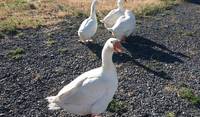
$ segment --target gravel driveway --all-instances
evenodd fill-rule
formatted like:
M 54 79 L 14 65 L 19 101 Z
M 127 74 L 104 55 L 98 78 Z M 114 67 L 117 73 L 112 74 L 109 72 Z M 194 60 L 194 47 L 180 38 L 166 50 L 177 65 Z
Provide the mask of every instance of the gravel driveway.
M 193 3 L 184 3 L 178 6 L 175 6 L 171 9 L 153 16 L 142 18 L 138 18 L 137 23 L 137 31 L 135 36 L 129 37 L 128 43 L 122 45 L 127 49 L 123 54 L 114 55 L 113 59 L 117 67 L 119 78 L 119 86 L 114 99 L 123 103 L 124 108 L 116 112 L 107 112 L 103 114 L 107 117 L 163 117 L 170 113 L 174 113 L 178 117 L 200 117 L 200 106 L 193 104 L 186 99 L 181 98 L 177 92 L 183 86 L 190 88 L 197 96 L 200 96 L 200 5 Z M 67 84 L 79 75 L 84 72 L 101 65 L 101 50 L 104 43 L 111 35 L 101 24 L 94 38 L 95 42 L 93 44 L 83 45 L 78 42 L 77 31 L 80 23 L 86 17 L 66 17 L 64 21 L 56 25 L 34 29 L 18 30 L 17 35 L 9 35 L 0 40 L 0 117 L 61 117 L 76 116 L 63 111 L 64 110 L 52 111 L 47 110 L 47 102 L 43 99 L 50 95 L 55 95 L 63 86 Z M 18 54 L 19 58 L 12 58 L 11 50 L 15 50 L 20 47 L 23 51 Z

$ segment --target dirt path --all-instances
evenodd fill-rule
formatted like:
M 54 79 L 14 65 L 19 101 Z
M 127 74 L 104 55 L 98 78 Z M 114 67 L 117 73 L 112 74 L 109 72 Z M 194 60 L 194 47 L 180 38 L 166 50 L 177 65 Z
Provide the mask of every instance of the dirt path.
M 117 112 L 107 112 L 105 116 L 130 117 L 159 117 L 164 116 L 169 112 L 181 117 L 200 117 L 200 105 L 194 105 L 186 99 L 181 98 L 177 92 L 183 87 L 189 87 L 195 94 L 200 96 L 200 8 L 199 4 L 185 3 L 152 17 L 138 19 L 137 24 L 137 31 L 136 36 L 130 37 L 129 42 L 123 46 L 127 49 L 126 54 L 116 55 L 112 58 L 117 66 L 119 77 L 119 87 L 114 99 L 122 102 L 125 107 Z M 80 23 L 84 18 L 74 18 L 72 17 L 59 24 L 52 26 L 35 29 L 19 30 L 17 35 L 5 37 L 5 39 L 0 39 L 0 116 L 4 117 L 68 117 L 70 114 L 63 111 L 47 111 L 47 102 L 43 99 L 50 95 L 54 95 L 66 84 L 82 73 L 86 71 L 101 65 L 101 61 L 100 56 L 102 47 L 105 42 L 111 35 L 104 29 L 102 25 L 99 27 L 97 35 L 94 38 L 96 43 L 85 46 L 77 42 L 77 30 Z M 25 49 L 22 53 L 22 58 L 18 60 L 12 60 L 7 53 L 18 47 Z

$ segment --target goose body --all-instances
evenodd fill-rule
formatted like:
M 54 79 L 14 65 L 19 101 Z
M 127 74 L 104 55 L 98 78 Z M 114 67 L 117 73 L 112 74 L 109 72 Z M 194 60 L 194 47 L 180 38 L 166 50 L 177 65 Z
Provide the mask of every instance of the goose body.
M 116 38 L 112 38 L 108 40 L 107 41 L 102 51 L 102 66 L 98 68 L 96 68 L 84 73 L 78 77 L 70 83 L 62 88 L 59 93 L 55 96 L 51 96 L 46 98 L 48 100 L 49 104 L 48 106 L 50 110 L 54 110 L 62 108 L 68 112 L 80 115 L 85 115 L 89 114 L 98 115 L 106 110 L 106 109 L 108 105 L 111 101 L 113 97 L 116 90 L 117 90 L 118 82 L 116 69 L 112 61 L 112 57 L 113 51 L 117 51 L 120 52 L 119 42 Z M 116 43 L 112 47 L 112 42 Z
M 116 22 L 113 27 L 108 29 L 110 31 L 111 31 L 114 36 L 115 37 L 121 40 L 126 37 L 127 37 L 132 34 L 135 30 L 136 26 L 135 15 L 131 12 L 133 11 L 127 10 L 125 11 L 125 15 L 120 17 Z
M 96 8 L 97 0 L 93 0 L 91 6 L 90 16 L 82 22 L 78 30 L 78 35 L 80 39 L 79 41 L 84 43 L 85 42 L 92 41 L 91 37 L 94 36 L 95 32 L 96 34 L 97 28 L 97 23 L 96 12 Z
M 99 20 L 103 23 L 105 24 L 103 25 L 107 28 L 111 28 L 115 23 L 119 17 L 124 15 L 125 9 L 123 8 L 124 0 L 117 0 L 117 4 L 118 8 L 112 10 L 105 16 L 103 20 Z

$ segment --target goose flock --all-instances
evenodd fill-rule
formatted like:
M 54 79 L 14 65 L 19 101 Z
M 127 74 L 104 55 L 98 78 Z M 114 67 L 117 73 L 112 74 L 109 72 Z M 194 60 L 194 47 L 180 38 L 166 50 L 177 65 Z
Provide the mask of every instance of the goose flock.
M 135 21 L 135 17 L 131 10 L 124 9 L 123 5 L 126 0 L 117 0 L 118 8 L 111 10 L 108 14 L 104 19 L 100 20 L 104 25 L 107 30 L 111 32 L 114 37 L 107 40 L 103 48 L 102 53 L 102 63 L 101 67 L 96 68 L 86 72 L 82 74 L 75 79 L 70 83 L 61 89 L 56 96 L 50 96 L 46 98 L 49 104 L 48 106 L 49 110 L 65 109 L 65 111 L 79 115 L 91 115 L 91 117 L 101 117 L 100 114 L 106 111 L 108 104 L 112 101 L 114 94 L 117 89 L 118 85 L 118 81 L 116 68 L 112 60 L 113 52 L 121 53 L 123 50 L 121 43 L 122 42 L 126 41 L 126 37 L 134 33 L 135 29 L 136 22 Z M 78 30 L 79 42 L 83 43 L 93 42 L 92 38 L 95 34 L 97 30 L 98 24 L 96 14 L 96 6 L 99 0 L 93 0 L 91 6 L 90 16 L 82 22 Z

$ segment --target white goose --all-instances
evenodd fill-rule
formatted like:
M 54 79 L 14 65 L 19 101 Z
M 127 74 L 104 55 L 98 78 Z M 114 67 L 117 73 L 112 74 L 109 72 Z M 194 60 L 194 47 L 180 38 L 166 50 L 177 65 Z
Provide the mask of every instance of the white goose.
M 112 28 L 108 28 L 109 31 L 111 31 L 113 36 L 121 40 L 121 41 L 125 41 L 126 37 L 127 37 L 133 33 L 134 33 L 134 32 L 136 28 L 136 24 L 135 15 L 131 12 L 133 11 L 127 10 L 125 11 L 125 15 L 118 18 L 118 19 Z
M 112 10 L 106 15 L 108 16 L 105 16 L 103 20 L 99 20 L 103 23 L 105 24 L 103 25 L 107 28 L 111 28 L 115 23 L 119 17 L 124 15 L 125 10 L 123 5 L 125 4 L 123 3 L 127 1 L 125 0 L 117 0 L 117 4 L 118 8 Z
M 84 20 L 79 28 L 78 33 L 78 37 L 79 35 L 80 39 L 79 41 L 83 43 L 91 41 L 94 41 L 90 38 L 96 33 L 97 29 L 97 25 L 96 10 L 96 5 L 98 1 L 99 0 L 93 0 L 91 5 L 91 9 L 89 18 L 88 18 Z
M 113 52 L 122 52 L 122 50 L 121 45 L 119 40 L 114 38 L 110 38 L 105 44 L 103 49 L 102 52 L 102 66 L 98 68 L 93 69 L 87 72 L 86 72 L 79 76 L 70 83 L 62 88 L 59 93 L 55 96 L 51 96 L 46 98 L 48 100 L 49 104 L 48 106 L 50 110 L 54 110 L 62 108 L 68 112 L 75 113 L 73 114 L 83 115 L 90 114 L 94 117 L 100 116 L 100 113 L 104 112 L 111 101 L 116 90 L 117 90 L 118 82 L 116 69 L 113 63 L 112 58 Z

